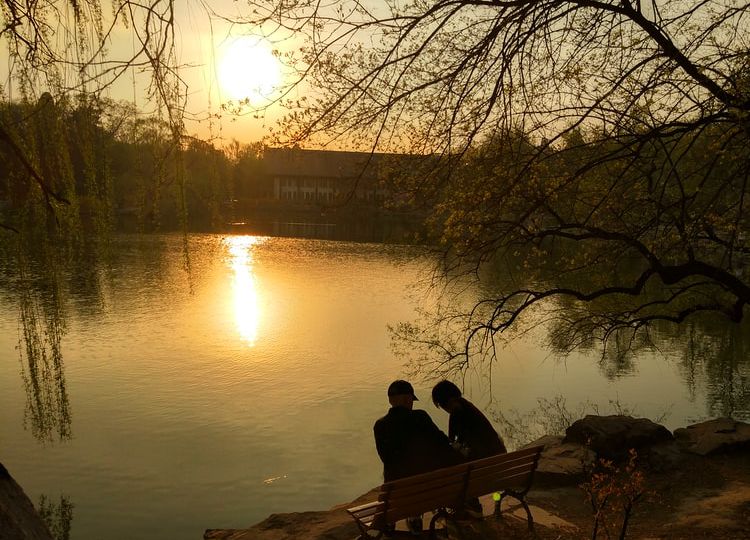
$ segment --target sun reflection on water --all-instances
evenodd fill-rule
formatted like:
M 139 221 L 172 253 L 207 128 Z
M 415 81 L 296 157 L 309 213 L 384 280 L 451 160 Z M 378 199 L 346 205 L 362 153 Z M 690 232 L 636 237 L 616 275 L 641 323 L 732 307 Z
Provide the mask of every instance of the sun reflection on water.
M 261 317 L 260 301 L 255 277 L 253 273 L 253 254 L 255 246 L 259 245 L 265 241 L 266 237 L 246 236 L 233 236 L 225 239 L 231 257 L 230 264 L 234 273 L 233 286 L 233 293 L 235 317 L 240 338 L 250 346 L 254 346 L 258 336 L 258 330 Z

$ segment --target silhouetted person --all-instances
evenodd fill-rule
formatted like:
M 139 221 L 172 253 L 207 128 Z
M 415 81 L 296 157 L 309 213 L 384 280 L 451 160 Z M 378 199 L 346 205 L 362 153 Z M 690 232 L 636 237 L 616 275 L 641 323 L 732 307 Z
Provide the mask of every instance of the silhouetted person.
M 389 481 L 460 463 L 464 460 L 450 445 L 448 437 L 436 426 L 426 411 L 413 409 L 413 404 L 417 399 L 411 384 L 403 380 L 396 380 L 388 387 L 388 397 L 391 408 L 385 416 L 375 422 L 374 432 L 377 451 L 384 465 L 384 480 Z
M 451 443 L 458 447 L 469 461 L 507 452 L 506 448 L 504 443 L 490 422 L 480 410 L 462 396 L 460 389 L 452 382 L 445 380 L 436 384 L 432 391 L 432 399 L 435 405 L 449 413 L 449 431 L 448 436 Z
M 460 453 L 451 447 L 448 438 L 434 423 L 426 411 L 413 409 L 413 403 L 417 399 L 411 384 L 403 380 L 396 380 L 388 387 L 388 397 L 391 407 L 386 415 L 375 422 L 374 433 L 377 451 L 384 465 L 383 477 L 386 482 L 458 464 L 464 461 Z M 421 531 L 422 517 L 418 517 L 407 519 L 407 525 L 412 532 Z

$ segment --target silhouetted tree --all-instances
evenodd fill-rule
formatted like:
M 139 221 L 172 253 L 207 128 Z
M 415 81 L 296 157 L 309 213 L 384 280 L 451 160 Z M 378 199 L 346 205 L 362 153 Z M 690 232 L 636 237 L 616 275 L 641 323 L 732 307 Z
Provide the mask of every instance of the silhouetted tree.
M 743 318 L 750 296 L 748 257 L 748 179 L 750 175 L 750 86 L 747 73 L 750 66 L 750 5 L 736 1 L 631 0 L 438 0 L 434 2 L 348 2 L 327 7 L 310 0 L 269 4 L 263 18 L 308 38 L 300 52 L 301 80 L 313 99 L 287 103 L 292 109 L 279 133 L 286 141 L 349 144 L 387 150 L 400 149 L 442 157 L 441 168 L 409 185 L 416 192 L 427 192 L 435 205 L 434 220 L 449 276 L 472 276 L 488 261 L 508 260 L 512 272 L 461 315 L 447 308 L 437 316 L 464 337 L 453 341 L 406 326 L 399 335 L 438 351 L 455 365 L 464 365 L 476 351 L 492 352 L 493 340 L 520 322 L 533 323 L 552 318 L 567 328 L 568 346 L 575 346 L 583 335 L 606 340 L 624 331 L 638 332 L 656 320 L 680 322 L 700 312 L 710 312 L 735 322 Z

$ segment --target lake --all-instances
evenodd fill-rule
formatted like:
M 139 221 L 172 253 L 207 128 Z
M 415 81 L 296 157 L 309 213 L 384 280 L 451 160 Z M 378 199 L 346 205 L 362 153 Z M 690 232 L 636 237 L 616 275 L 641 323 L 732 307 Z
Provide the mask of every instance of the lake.
M 42 496 L 53 509 L 72 504 L 71 539 L 200 539 L 206 528 L 246 528 L 272 513 L 324 509 L 351 500 L 380 483 L 382 468 L 374 448 L 371 424 L 388 409 L 386 387 L 393 379 L 408 376 L 405 360 L 394 356 L 387 326 L 414 318 L 416 307 L 432 303 L 432 294 L 420 285 L 432 269 L 435 257 L 421 247 L 277 237 L 198 235 L 190 237 L 187 264 L 181 235 L 117 236 L 111 249 L 111 265 L 90 267 L 80 260 L 81 275 L 64 276 L 60 365 L 34 380 L 19 350 L 21 292 L 11 266 L 4 268 L 0 289 L 0 459 L 36 504 Z M 466 395 L 494 418 L 528 415 L 540 400 L 561 396 L 572 410 L 585 402 L 608 414 L 614 402 L 675 428 L 728 410 L 740 418 L 748 417 L 748 350 L 740 330 L 722 325 L 690 326 L 665 334 L 625 369 L 612 369 L 596 349 L 557 360 L 545 347 L 542 327 L 510 343 L 493 365 L 466 373 Z M 428 396 L 433 380 L 413 379 L 421 408 L 427 409 L 440 427 L 447 431 L 447 415 L 433 407 Z

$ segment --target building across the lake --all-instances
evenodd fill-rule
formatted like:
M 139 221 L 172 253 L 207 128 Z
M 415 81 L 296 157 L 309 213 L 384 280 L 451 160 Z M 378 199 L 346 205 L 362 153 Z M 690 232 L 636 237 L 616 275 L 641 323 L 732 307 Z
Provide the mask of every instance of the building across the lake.
M 377 241 L 410 241 L 423 228 L 423 208 L 413 204 L 407 189 L 402 191 L 400 181 L 407 176 L 428 174 L 436 162 L 434 158 L 414 155 L 267 147 L 263 149 L 256 171 L 243 178 L 238 178 L 237 196 L 229 202 L 224 210 L 232 230 L 241 230 L 255 234 Z
M 413 201 L 406 186 L 400 184 L 401 179 L 430 175 L 438 162 L 434 157 L 405 154 L 382 154 L 366 152 L 343 152 L 328 150 L 305 150 L 298 148 L 271 148 L 265 147 L 260 157 L 257 169 L 243 178 L 238 178 L 237 195 L 226 206 L 227 223 L 233 230 L 279 236 L 295 236 L 344 240 L 389 241 L 410 241 L 423 230 L 424 208 Z
M 263 167 L 268 180 L 273 186 L 273 199 L 282 201 L 306 203 L 329 203 L 342 200 L 355 200 L 377 204 L 383 201 L 388 193 L 385 182 L 405 156 L 386 154 L 321 150 L 308 150 L 296 148 L 266 148 L 263 155 Z

